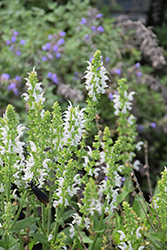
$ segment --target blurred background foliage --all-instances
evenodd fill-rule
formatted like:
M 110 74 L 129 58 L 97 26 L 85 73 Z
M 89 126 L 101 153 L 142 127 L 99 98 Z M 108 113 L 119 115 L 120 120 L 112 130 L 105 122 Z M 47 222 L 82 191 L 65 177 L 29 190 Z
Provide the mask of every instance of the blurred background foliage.
M 57 100 L 64 111 L 68 99 L 84 108 L 86 94 L 83 77 L 87 64 L 84 62 L 90 60 L 97 49 L 101 50 L 103 57 L 104 65 L 107 69 L 111 80 L 109 83 L 110 87 L 102 97 L 98 106 L 98 126 L 96 120 L 95 133 L 100 126 L 101 131 L 106 125 L 110 127 L 112 137 L 116 138 L 116 119 L 113 113 L 113 95 L 116 91 L 118 78 L 126 77 L 129 90 L 134 90 L 137 94 L 135 98 L 133 112 L 137 119 L 138 139 L 148 142 L 148 151 L 150 170 L 154 185 L 156 181 L 156 175 L 160 173 L 167 161 L 167 75 L 166 63 L 167 51 L 167 4 L 163 1 L 150 1 L 149 9 L 145 14 L 148 19 L 132 20 L 127 16 L 122 16 L 124 12 L 116 0 L 106 1 L 93 1 L 83 0 L 55 1 L 49 0 L 45 1 L 33 0 L 0 0 L 0 48 L 1 52 L 0 61 L 0 116 L 4 113 L 7 103 L 14 104 L 22 122 L 26 122 L 26 115 L 24 111 L 24 102 L 20 95 L 26 91 L 24 79 L 35 65 L 39 80 L 43 82 L 46 100 L 45 108 L 50 110 L 53 103 Z M 141 170 L 139 171 L 141 184 L 146 182 L 141 165 Z M 138 157 L 144 166 L 144 151 Z M 146 26 L 153 25 L 152 30 Z

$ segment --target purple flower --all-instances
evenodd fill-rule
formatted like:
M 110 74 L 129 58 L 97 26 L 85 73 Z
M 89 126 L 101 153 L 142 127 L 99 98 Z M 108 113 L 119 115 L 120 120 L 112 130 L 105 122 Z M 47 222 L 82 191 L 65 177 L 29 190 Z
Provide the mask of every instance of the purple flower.
M 73 79 L 75 82 L 77 80 L 77 76 L 74 76 Z
M 43 47 L 42 45 L 42 50 L 45 50 L 43 51 L 49 50 L 51 46 L 50 43 L 46 43 Z
M 156 123 L 153 122 L 149 125 L 154 129 L 156 128 Z
M 2 75 L 2 79 L 6 79 L 6 80 L 10 79 L 10 75 L 6 73 L 3 73 Z
M 96 31 L 96 27 L 94 26 L 92 26 L 91 29 L 92 31 Z
M 57 53 L 56 56 L 56 58 L 60 58 L 61 57 L 61 53 Z
M 15 83 L 11 83 L 7 88 L 9 90 L 14 90 L 12 89 L 16 88 L 16 84 Z
M 105 176 L 104 179 L 105 180 L 107 181 L 109 179 L 108 176 Z
M 53 35 L 49 34 L 48 36 L 48 40 L 51 40 L 53 37 Z
M 137 127 L 139 131 L 143 131 L 143 126 L 139 124 L 138 126 L 137 124 Z
M 16 51 L 16 53 L 19 57 L 21 54 L 21 52 L 20 51 Z
M 7 46 L 10 45 L 11 41 L 9 40 L 7 40 L 6 43 Z
M 142 76 L 142 73 L 141 72 L 137 72 L 137 76 L 140 77 Z
M 53 47 L 53 51 L 56 52 L 58 51 L 58 45 L 54 45 Z
M 96 18 L 100 18 L 104 15 L 100 13 L 96 15 Z
M 110 93 L 108 95 L 109 100 L 112 101 L 113 99 L 113 95 L 114 94 Z
M 14 78 L 18 81 L 21 81 L 21 78 L 18 76 L 17 76 Z
M 43 56 L 42 59 L 42 61 L 47 61 L 47 57 L 45 56 Z
M 52 72 L 48 72 L 48 76 L 47 74 L 48 78 L 50 78 L 52 77 Z
M 18 95 L 18 91 L 17 88 L 14 88 L 13 91 L 15 95 Z
M 100 25 L 97 29 L 98 31 L 103 32 L 104 32 L 104 28 L 101 26 Z
M 14 36 L 12 36 L 11 40 L 12 42 L 16 42 L 16 37 Z
M 84 18 L 82 18 L 80 24 L 83 25 L 88 21 Z
M 53 57 L 53 55 L 49 53 L 48 56 L 49 59 L 52 59 Z
M 107 56 L 105 59 L 106 62 L 109 62 L 110 60 L 111 59 Z
M 15 36 L 16 36 L 20 33 L 18 31 L 14 31 L 13 34 Z
M 56 74 L 54 73 L 51 78 L 54 83 L 57 84 L 58 83 L 58 79 Z
M 114 72 L 119 75 L 121 75 L 121 69 L 115 69 Z
M 86 41 L 89 37 L 89 35 L 87 33 L 84 38 Z
M 64 37 L 65 35 L 66 37 L 66 32 L 62 31 L 61 32 L 60 30 L 59 35 Z
M 58 45 L 58 46 L 65 43 L 65 40 L 62 38 L 60 38 L 57 43 Z
M 16 84 L 15 83 L 11 83 L 7 88 L 9 90 L 13 90 L 14 94 L 17 95 L 18 95 L 18 91 L 16 87 Z
M 21 39 L 20 42 L 21 45 L 24 45 L 25 44 L 25 40 L 23 39 Z
M 140 63 L 139 62 L 135 64 L 136 69 L 137 68 L 140 68 Z

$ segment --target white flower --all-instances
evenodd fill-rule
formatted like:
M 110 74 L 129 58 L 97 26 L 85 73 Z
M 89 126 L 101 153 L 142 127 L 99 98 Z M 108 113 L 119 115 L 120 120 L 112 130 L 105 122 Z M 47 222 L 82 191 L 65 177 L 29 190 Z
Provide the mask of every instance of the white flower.
M 30 147 L 31 145 L 31 150 L 34 152 L 36 152 L 37 149 L 35 143 L 33 141 L 29 141 Z
M 81 224 L 82 219 L 77 213 L 73 213 L 72 218 L 73 216 L 73 219 L 72 224 L 76 224 L 80 226 Z
M 91 223 L 89 218 L 85 218 L 85 226 L 87 230 L 90 226 L 91 224 Z
M 4 186 L 3 188 L 3 183 L 1 183 L 0 193 L 1 191 L 1 193 L 5 191 Z
M 49 242 L 52 238 L 54 236 L 51 234 L 49 234 L 48 239 Z
M 137 249 L 140 250 L 141 250 L 145 248 L 144 246 L 141 246 Z
M 94 169 L 93 173 L 94 173 L 96 179 L 99 175 L 99 172 L 101 172 L 100 167 L 99 169 L 98 167 Z
M 105 93 L 105 88 L 109 87 L 108 86 L 106 82 L 109 79 L 107 75 L 106 74 L 108 73 L 104 66 L 103 67 L 103 63 L 101 61 L 101 66 L 99 70 L 100 76 L 98 76 L 98 72 L 96 73 L 92 72 L 92 67 L 93 67 L 89 61 L 87 62 L 88 64 L 86 72 L 85 70 L 86 75 L 83 77 L 86 79 L 85 84 L 86 89 L 88 90 L 88 95 L 93 99 L 91 100 L 97 101 L 96 94 L 101 93 L 101 94 Z
M 84 114 L 85 108 L 81 108 L 83 109 L 79 110 L 79 106 L 73 108 L 71 102 L 69 102 L 68 110 L 66 111 L 65 111 L 64 121 L 63 125 L 64 127 L 63 140 L 65 145 L 70 137 L 71 141 L 71 145 L 75 145 L 76 146 L 79 144 L 83 134 L 85 131 L 84 124 L 85 126 L 85 121 Z
M 129 101 L 133 101 L 133 95 L 137 93 L 133 91 L 129 93 L 128 97 Z
M 141 233 L 138 232 L 141 230 L 141 226 L 137 228 L 136 233 L 136 237 L 139 238 L 141 237 Z
M 121 250 L 123 250 L 127 249 L 127 246 L 125 242 L 121 242 L 118 246 Z
M 75 230 L 73 225 L 70 223 L 69 224 L 71 228 L 69 230 L 71 239 L 72 238 L 73 238 L 75 234 Z
M 133 168 L 137 171 L 138 171 L 141 164 L 139 160 L 136 160 L 133 164 Z
M 139 152 L 140 151 L 142 147 L 141 146 L 145 143 L 141 141 L 140 141 L 136 144 L 136 148 Z
M 125 239 L 126 236 L 125 235 L 123 231 L 121 230 L 116 231 L 120 234 L 120 237 L 119 238 L 121 242 L 124 238 Z

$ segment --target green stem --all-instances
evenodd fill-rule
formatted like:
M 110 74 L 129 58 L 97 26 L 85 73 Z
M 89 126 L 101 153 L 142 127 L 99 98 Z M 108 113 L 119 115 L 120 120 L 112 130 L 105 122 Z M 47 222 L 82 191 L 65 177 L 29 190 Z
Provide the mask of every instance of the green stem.
M 102 213 L 100 219 L 98 229 L 99 231 L 101 229 L 101 225 L 104 218 L 104 213 L 105 215 L 104 211 L 107 204 L 107 200 L 106 198 L 105 202 Z M 96 244 L 99 234 L 100 233 L 96 233 L 95 239 L 94 240 L 90 248 L 90 250 L 94 250 L 96 248 L 94 248 Z
M 63 205 L 60 211 L 58 207 L 56 210 L 56 220 L 53 230 L 54 233 L 53 238 L 53 243 L 54 245 L 57 237 L 57 236 L 59 225 L 59 220 L 61 217 L 64 211 L 64 207 Z
M 27 190 L 26 190 L 23 195 L 21 204 L 20 205 L 19 209 L 15 217 L 12 225 L 11 226 L 10 230 L 13 228 L 18 219 L 22 209 L 25 198 L 27 195 Z
M 52 193 L 50 189 L 49 194 L 49 199 L 48 214 L 48 219 L 47 232 L 49 236 L 50 232 L 51 224 L 51 217 L 52 215 L 51 211 L 52 213 L 52 208 L 51 203 Z

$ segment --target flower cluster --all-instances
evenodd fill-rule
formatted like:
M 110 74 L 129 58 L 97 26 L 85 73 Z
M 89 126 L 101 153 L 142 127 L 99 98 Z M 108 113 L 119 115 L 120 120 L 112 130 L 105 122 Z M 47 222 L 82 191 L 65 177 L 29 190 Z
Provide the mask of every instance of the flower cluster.
M 107 71 L 103 65 L 103 64 L 100 51 L 96 51 L 96 52 L 94 55 L 94 59 L 92 59 L 92 63 L 88 62 L 89 65 L 88 66 L 86 72 L 85 70 L 86 75 L 83 77 L 86 79 L 85 84 L 87 86 L 85 86 L 88 91 L 88 95 L 92 98 L 93 101 L 97 101 L 98 95 L 98 94 L 102 94 L 105 93 L 105 89 L 108 87 L 107 82 L 109 79 L 107 75 Z

